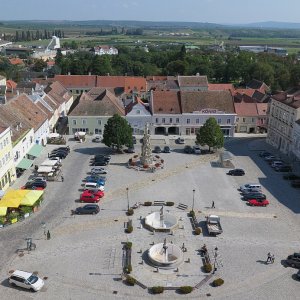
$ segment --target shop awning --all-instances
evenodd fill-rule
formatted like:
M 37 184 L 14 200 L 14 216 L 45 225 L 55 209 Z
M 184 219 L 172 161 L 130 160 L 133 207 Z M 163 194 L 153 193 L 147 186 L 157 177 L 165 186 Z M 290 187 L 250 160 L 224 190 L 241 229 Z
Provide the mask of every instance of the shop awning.
M 30 190 L 21 201 L 20 205 L 29 206 L 33 206 L 35 202 L 39 200 L 43 194 L 44 193 L 43 191 L 35 190 Z
M 0 207 L 0 216 L 5 216 L 7 213 L 7 207 Z
M 35 157 L 41 156 L 40 155 L 43 149 L 43 146 L 41 145 L 35 144 L 29 151 L 27 154 Z
M 22 169 L 28 169 L 32 166 L 33 162 L 34 161 L 24 158 L 18 163 L 19 164 L 15 167 Z

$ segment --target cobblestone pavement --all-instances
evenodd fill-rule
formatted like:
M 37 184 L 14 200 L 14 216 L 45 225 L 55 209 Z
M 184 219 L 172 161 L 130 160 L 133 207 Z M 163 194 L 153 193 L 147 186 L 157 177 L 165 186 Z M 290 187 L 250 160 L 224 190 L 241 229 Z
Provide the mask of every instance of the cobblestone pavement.
M 128 154 L 113 154 L 107 177 L 105 196 L 100 204 L 101 212 L 95 216 L 71 216 L 70 211 L 80 205 L 78 199 L 83 184 L 82 180 L 90 170 L 89 163 L 92 154 L 109 152 L 102 144 L 92 144 L 89 137 L 87 142 L 81 144 L 70 141 L 71 153 L 63 162 L 64 182 L 50 182 L 46 192 L 44 203 L 40 211 L 21 223 L 0 230 L 0 253 L 1 299 L 117 299 L 131 299 L 152 298 L 150 294 L 138 286 L 128 287 L 121 282 L 122 262 L 122 243 L 129 241 L 133 242 L 132 260 L 133 270 L 132 274 L 147 286 L 160 285 L 166 286 L 195 285 L 207 277 L 201 268 L 201 261 L 198 250 L 205 242 L 212 257 L 216 246 L 219 250 L 217 273 L 205 284 L 188 296 L 188 299 L 203 299 L 208 293 L 214 299 L 298 299 L 300 287 L 294 276 L 296 269 L 282 267 L 282 261 L 287 255 L 300 249 L 299 191 L 294 189 L 268 166 L 257 154 L 260 149 L 269 149 L 263 139 L 241 137 L 237 139 L 228 139 L 226 148 L 234 155 L 233 164 L 246 170 L 245 177 L 231 177 L 226 175 L 226 169 L 219 168 L 214 162 L 218 159 L 216 155 L 188 155 L 183 153 L 183 145 L 175 145 L 172 139 L 159 138 L 157 142 L 170 143 L 175 150 L 170 154 L 160 154 L 166 163 L 165 169 L 152 173 L 127 169 Z M 147 201 L 173 201 L 176 205 L 167 209 L 180 220 L 179 228 L 171 235 L 152 233 L 143 228 L 140 218 L 161 208 L 156 206 L 138 208 L 132 218 L 134 230 L 131 235 L 124 233 L 124 225 L 128 218 L 125 214 L 127 206 L 126 187 L 129 187 L 129 204 Z M 187 249 L 184 260 L 190 260 L 179 266 L 179 271 L 156 271 L 146 263 L 140 264 L 153 243 L 162 242 L 164 238 L 180 246 L 185 243 Z M 40 272 L 40 276 L 48 278 L 42 291 L 34 294 L 21 290 L 8 287 L 7 281 L 8 271 L 16 268 Z M 271 203 L 267 208 L 248 207 L 240 198 L 237 188 L 247 182 L 260 182 Z M 220 215 L 224 233 L 217 237 L 208 236 L 205 226 L 205 216 L 212 213 Z M 199 236 L 194 236 L 187 212 L 176 208 L 178 203 L 184 203 L 191 208 L 193 204 L 193 189 L 195 189 L 194 205 L 198 222 L 204 233 Z M 18 256 L 15 251 L 25 247 L 24 237 L 32 236 L 38 247 L 35 251 Z M 172 291 L 166 291 L 159 298 L 169 298 L 180 299 L 184 297 Z M 217 277 L 221 277 L 226 281 L 222 287 L 214 288 L 209 284 Z M 51 233 L 51 240 L 45 240 L 41 223 L 45 222 Z M 275 264 L 265 265 L 266 255 L 269 251 L 275 254 Z M 45 159 L 48 151 L 55 147 L 48 145 L 41 157 L 37 159 L 36 165 Z M 30 170 L 13 186 L 18 187 L 24 183 L 29 175 Z M 215 201 L 216 209 L 211 209 L 211 201 Z

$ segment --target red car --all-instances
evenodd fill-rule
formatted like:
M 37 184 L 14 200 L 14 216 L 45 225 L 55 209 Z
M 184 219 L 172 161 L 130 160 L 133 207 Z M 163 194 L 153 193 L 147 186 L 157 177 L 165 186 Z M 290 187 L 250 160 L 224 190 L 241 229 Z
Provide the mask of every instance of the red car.
M 100 201 L 100 197 L 89 192 L 89 191 L 85 191 L 81 194 L 80 199 L 81 202 L 92 203 L 96 203 Z
M 92 190 L 93 189 L 89 190 L 84 191 L 92 194 L 100 198 L 104 197 L 104 192 L 100 190 L 94 189 L 96 190 Z
M 248 203 L 247 201 L 248 205 L 253 206 L 260 206 L 267 207 L 265 206 L 269 205 L 269 201 L 265 199 L 263 200 L 256 199 L 252 199 L 248 201 Z

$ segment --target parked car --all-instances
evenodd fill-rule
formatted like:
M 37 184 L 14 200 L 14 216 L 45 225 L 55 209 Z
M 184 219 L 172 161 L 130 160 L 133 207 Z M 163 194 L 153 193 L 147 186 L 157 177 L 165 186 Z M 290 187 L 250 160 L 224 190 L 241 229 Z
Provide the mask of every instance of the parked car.
M 300 279 L 300 269 L 296 274 L 296 277 L 299 281 Z
M 242 195 L 246 195 L 252 193 L 261 193 L 261 188 L 258 188 L 255 187 L 251 188 L 247 188 L 242 191 L 241 190 Z
M 93 161 L 91 164 L 91 166 L 107 166 L 109 162 L 102 160 L 100 161 Z
M 170 147 L 168 146 L 164 146 L 163 151 L 165 153 L 170 153 L 171 151 Z
M 94 155 L 94 159 L 100 159 L 101 158 L 109 161 L 111 158 L 111 156 L 110 155 L 96 154 L 98 155 Z
M 95 136 L 92 140 L 92 142 L 99 143 L 102 141 L 102 137 L 100 136 Z
M 184 148 L 184 152 L 188 154 L 189 154 L 193 153 L 193 149 L 190 145 L 186 145 Z
M 44 285 L 44 281 L 36 275 L 30 272 L 23 271 L 19 270 L 15 270 L 10 276 L 8 281 L 12 286 L 16 286 L 34 291 L 35 292 L 41 290 Z
M 201 154 L 201 149 L 199 145 L 194 145 L 193 148 L 193 152 L 196 154 Z
M 68 151 L 66 152 L 70 153 L 70 147 L 68 146 L 62 146 L 57 148 L 54 150 L 59 150 Z
M 85 191 L 81 194 L 80 199 L 80 201 L 83 202 L 92 203 L 96 203 L 100 201 L 100 197 L 97 196 L 93 193 L 88 192 L 90 191 Z
M 280 172 L 291 172 L 292 170 L 291 166 L 286 165 L 283 165 L 275 167 L 275 171 Z
M 273 155 L 268 155 L 270 156 L 265 156 L 264 159 L 266 161 L 276 160 L 278 158 Z
M 300 179 L 296 179 L 298 180 L 292 180 L 291 182 L 291 186 L 295 188 L 300 188 Z
M 272 161 L 271 166 L 273 168 L 278 167 L 284 165 L 284 162 L 281 160 L 274 160 L 276 161 Z
M 269 152 L 267 151 L 263 151 L 259 153 L 259 156 L 264 158 L 265 157 L 273 155 Z
M 248 205 L 253 206 L 260 206 L 267 207 L 265 206 L 269 205 L 269 201 L 266 199 L 262 200 L 261 198 L 261 200 L 257 199 L 252 199 L 247 201 Z
M 52 156 L 47 159 L 51 160 L 56 161 L 59 163 L 61 163 L 61 158 L 57 157 L 54 157 Z
M 185 142 L 184 138 L 179 137 L 176 139 L 176 143 L 181 144 L 185 144 Z
M 55 153 L 51 153 L 49 156 L 49 158 L 59 157 L 61 159 L 65 159 L 67 155 L 65 152 L 53 152 Z
M 104 196 L 104 192 L 100 190 L 96 189 L 90 189 L 88 190 L 84 190 L 87 192 L 93 194 L 98 197 L 101 198 L 105 197 Z
M 81 207 L 76 208 L 75 213 L 76 214 L 80 215 L 81 214 L 98 214 L 100 210 L 99 206 L 96 204 L 89 204 L 85 205 Z
M 27 182 L 34 182 L 41 181 L 46 182 L 47 181 L 45 177 L 41 176 L 37 176 L 32 178 Z
M 84 190 L 97 190 L 104 191 L 104 186 L 102 185 L 98 185 L 97 183 L 93 182 L 86 182 L 84 186 Z
M 86 178 L 86 182 L 93 182 L 103 186 L 105 185 L 105 181 L 101 179 L 96 175 L 92 175 L 87 177 Z
M 155 146 L 153 152 L 156 153 L 161 153 L 162 151 L 160 147 L 161 146 Z
M 242 169 L 231 169 L 233 170 L 229 170 L 227 174 L 229 175 L 236 176 L 241 176 L 245 175 L 245 171 Z
M 61 152 L 66 154 L 67 156 L 69 153 L 69 151 L 65 149 L 61 148 L 57 148 L 53 150 L 52 149 L 51 153 Z
M 293 254 L 288 256 L 286 260 L 286 264 L 292 267 L 299 268 L 300 268 L 300 253 L 293 253 Z
M 240 191 L 243 192 L 245 190 L 254 189 L 261 190 L 261 185 L 256 183 L 247 183 L 247 184 L 240 186 Z
M 103 174 L 107 174 L 108 172 L 106 169 L 102 168 L 93 168 L 91 169 L 91 173 L 92 175 Z
M 44 190 L 46 188 L 47 184 L 45 181 L 31 181 L 27 182 L 23 187 L 22 185 L 21 189 L 40 190 Z
M 252 193 L 246 194 L 243 196 L 243 200 L 247 200 L 246 201 L 254 199 L 260 200 L 264 200 L 266 199 L 266 195 L 261 193 L 257 193 L 259 192 L 255 193 Z

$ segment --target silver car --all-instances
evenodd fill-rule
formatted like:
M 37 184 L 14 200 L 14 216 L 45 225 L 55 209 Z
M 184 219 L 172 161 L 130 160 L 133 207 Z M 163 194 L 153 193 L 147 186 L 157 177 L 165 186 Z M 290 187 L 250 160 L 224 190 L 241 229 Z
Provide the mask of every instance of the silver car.
M 92 168 L 91 170 L 91 174 L 95 175 L 96 174 L 107 174 L 108 172 L 106 169 L 102 168 Z

